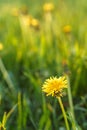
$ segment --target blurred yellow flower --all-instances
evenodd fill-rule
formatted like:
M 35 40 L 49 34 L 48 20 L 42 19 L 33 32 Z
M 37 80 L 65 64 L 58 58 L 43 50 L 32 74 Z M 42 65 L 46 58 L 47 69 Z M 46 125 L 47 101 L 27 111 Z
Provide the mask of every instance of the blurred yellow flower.
M 53 3 L 46 3 L 45 5 L 44 3 L 43 10 L 46 12 L 50 12 L 54 10 L 54 6 Z
M 50 78 L 46 80 L 42 87 L 42 91 L 46 93 L 47 96 L 51 95 L 56 97 L 60 97 L 63 96 L 63 91 L 66 87 L 67 89 L 67 81 L 65 77 L 66 76 L 63 76 L 58 78 L 56 77 L 50 77 Z
M 24 6 L 20 8 L 13 7 L 15 8 L 12 8 L 12 12 L 11 12 L 13 16 L 26 15 L 28 14 L 28 8 L 25 6 Z
M 40 25 L 38 20 L 34 18 L 30 15 L 24 15 L 20 17 L 20 21 L 22 22 L 23 26 L 30 27 L 32 27 L 36 29 L 39 29 L 40 26 L 38 25 Z
M 65 27 L 64 25 L 63 32 L 68 33 L 70 33 L 72 29 L 73 28 L 69 25 L 66 25 Z
M 0 51 L 3 50 L 3 45 L 4 44 L 0 43 Z
M 26 26 L 26 27 L 31 25 L 32 17 L 31 15 L 24 15 L 20 16 L 20 22 L 24 25 L 22 26 Z
M 13 8 L 11 13 L 12 13 L 13 16 L 17 17 L 19 15 L 19 11 L 18 8 Z
M 35 29 L 39 29 L 39 21 L 37 19 L 33 18 L 31 21 L 31 26 L 35 28 Z

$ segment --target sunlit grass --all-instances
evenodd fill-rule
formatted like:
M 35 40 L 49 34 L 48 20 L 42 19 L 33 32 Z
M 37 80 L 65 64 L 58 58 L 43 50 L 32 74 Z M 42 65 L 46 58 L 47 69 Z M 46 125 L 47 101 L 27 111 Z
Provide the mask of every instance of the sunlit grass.
M 66 75 L 68 82 L 68 89 L 67 96 L 62 97 L 63 104 L 68 118 L 69 124 L 70 129 L 78 128 L 78 130 L 86 130 L 87 126 L 86 119 L 87 111 L 87 107 L 86 103 L 87 99 L 86 93 L 87 89 L 87 83 L 86 79 L 87 75 L 87 30 L 86 32 L 87 25 L 87 21 L 86 12 L 87 8 L 86 4 L 86 0 L 80 1 L 65 1 L 61 0 L 48 3 L 42 2 L 38 0 L 38 1 L 34 3 L 29 1 L 21 2 L 19 1 L 14 4 L 9 1 L 8 4 L 0 1 L 1 5 L 0 14 L 0 120 L 1 122 L 0 127 L 2 127 L 3 118 L 7 116 L 4 112 L 8 113 L 14 108 L 15 104 L 18 104 L 7 120 L 4 128 L 13 130 L 17 129 L 20 130 L 24 129 L 37 130 L 54 130 L 62 129 L 61 127 L 65 128 L 63 117 L 56 99 L 48 97 L 46 98 L 41 91 L 41 87 L 45 79 L 53 75 L 56 76 Z

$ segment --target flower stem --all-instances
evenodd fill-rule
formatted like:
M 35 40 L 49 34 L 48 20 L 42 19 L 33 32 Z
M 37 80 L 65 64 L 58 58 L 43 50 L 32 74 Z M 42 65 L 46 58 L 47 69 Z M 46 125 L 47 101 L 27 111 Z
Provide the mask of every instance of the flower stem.
M 62 101 L 60 97 L 58 97 L 58 100 L 63 114 L 65 122 L 66 128 L 67 130 L 71 130 L 69 128 L 69 126 L 66 114 Z

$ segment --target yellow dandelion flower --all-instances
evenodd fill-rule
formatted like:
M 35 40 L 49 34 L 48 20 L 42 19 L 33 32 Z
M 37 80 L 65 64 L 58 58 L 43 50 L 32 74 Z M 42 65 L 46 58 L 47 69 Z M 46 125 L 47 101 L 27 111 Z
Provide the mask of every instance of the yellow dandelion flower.
M 64 88 L 67 88 L 67 81 L 65 77 L 66 76 L 63 76 L 58 78 L 56 77 L 50 77 L 50 78 L 46 80 L 42 87 L 42 91 L 46 93 L 47 96 L 51 95 L 56 97 L 60 97 L 64 95 L 63 94 L 64 90 L 63 92 Z
M 54 6 L 53 3 L 46 3 L 45 5 L 44 3 L 43 10 L 46 12 L 50 12 L 54 10 Z
M 31 20 L 31 26 L 35 28 L 35 29 L 39 29 L 40 25 L 38 20 L 34 18 Z
M 0 51 L 4 50 L 3 49 L 3 45 L 4 44 L 0 43 Z
M 66 25 L 65 27 L 64 25 L 63 32 L 67 33 L 70 33 L 72 29 L 70 25 Z
M 26 26 L 27 27 L 31 25 L 32 17 L 31 15 L 24 15 L 20 17 L 20 22 L 24 25 L 22 26 Z

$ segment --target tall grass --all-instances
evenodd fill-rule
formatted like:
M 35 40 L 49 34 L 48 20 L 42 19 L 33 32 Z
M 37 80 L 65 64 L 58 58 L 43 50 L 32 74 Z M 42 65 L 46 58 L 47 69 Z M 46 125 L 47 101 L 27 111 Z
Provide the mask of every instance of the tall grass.
M 65 128 L 64 124 L 63 115 L 62 115 L 56 99 L 49 98 L 45 98 L 41 91 L 41 87 L 44 80 L 50 76 L 54 75 L 55 76 L 59 76 L 63 74 L 67 71 L 69 72 L 69 79 L 72 98 L 73 104 L 73 109 L 75 113 L 75 119 L 77 124 L 78 129 L 86 130 L 87 126 L 86 120 L 87 112 L 87 107 L 86 103 L 87 99 L 86 93 L 87 89 L 86 87 L 87 85 L 86 81 L 87 73 L 87 34 L 86 30 L 87 26 L 87 21 L 86 12 L 87 8 L 86 4 L 86 0 L 80 1 L 68 1 L 70 0 L 64 1 L 52 1 L 54 5 L 54 11 L 47 13 L 43 11 L 43 6 L 45 1 L 40 2 L 39 0 L 37 2 L 33 1 L 31 2 L 23 1 L 15 2 L 15 4 L 8 2 L 8 4 L 0 1 L 1 5 L 0 8 L 0 44 L 3 45 L 3 49 L 0 49 L 0 120 L 2 123 L 4 112 L 8 113 L 16 104 L 18 104 L 12 113 L 9 117 L 6 123 L 6 128 L 10 130 L 16 130 L 14 129 L 23 130 L 28 130 L 28 129 L 32 130 L 36 129 L 37 130 L 49 130 L 47 129 L 54 130 L 61 129 L 61 127 Z M 64 106 L 69 118 L 70 127 L 72 127 L 71 123 L 73 119 L 72 118 L 70 109 L 67 94 L 63 99 Z M 27 23 L 26 18 L 28 16 L 34 19 L 38 20 L 39 25 L 36 27 Z M 68 24 L 71 28 L 68 33 L 64 29 Z M 22 12 L 25 11 L 28 10 L 26 15 Z

